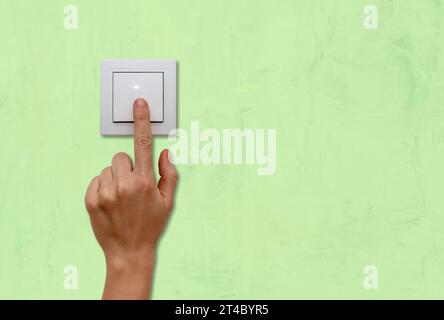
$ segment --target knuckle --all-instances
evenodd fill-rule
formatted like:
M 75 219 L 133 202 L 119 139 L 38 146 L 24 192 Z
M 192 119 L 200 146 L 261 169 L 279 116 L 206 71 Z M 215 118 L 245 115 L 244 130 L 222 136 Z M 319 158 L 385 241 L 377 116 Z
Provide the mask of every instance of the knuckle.
M 109 166 L 107 167 L 102 170 L 100 175 L 102 176 L 108 173 L 108 170 L 109 172 L 111 170 L 111 166 Z
M 176 170 L 173 170 L 171 173 L 171 179 L 175 182 L 177 182 L 179 180 L 179 176 Z
M 113 160 L 124 159 L 130 158 L 129 157 L 129 155 L 127 153 L 123 152 L 119 152 L 117 153 L 113 156 Z
M 89 213 L 91 213 L 97 211 L 99 207 L 98 201 L 94 198 L 86 198 L 85 201 L 86 208 Z
M 130 193 L 130 189 L 127 183 L 120 181 L 122 182 L 118 182 L 116 186 L 116 193 L 117 197 L 121 198 L 124 197 L 128 196 Z
M 145 150 L 150 149 L 152 146 L 153 142 L 151 137 L 145 135 L 141 135 L 137 137 L 136 138 L 135 142 L 138 147 Z
M 179 179 L 179 177 L 178 172 L 174 169 L 169 169 L 165 174 L 165 179 L 166 179 L 175 184 L 176 184 Z
M 115 197 L 109 192 L 103 192 L 100 194 L 99 207 L 108 208 L 113 206 L 115 202 Z
M 136 111 L 134 114 L 134 121 L 147 121 L 148 119 L 148 113 L 144 111 Z

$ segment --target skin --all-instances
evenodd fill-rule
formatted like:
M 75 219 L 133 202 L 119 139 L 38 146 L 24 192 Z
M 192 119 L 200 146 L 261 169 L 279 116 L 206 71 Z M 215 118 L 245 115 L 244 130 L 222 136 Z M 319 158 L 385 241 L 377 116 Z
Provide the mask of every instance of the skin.
M 135 161 L 134 166 L 129 156 L 124 153 L 117 153 L 112 160 L 112 165 L 106 168 L 97 176 L 92 179 L 85 196 L 85 202 L 95 236 L 104 253 L 106 262 L 106 280 L 102 299 L 149 299 L 151 290 L 153 268 L 155 262 L 158 239 L 166 224 L 174 202 L 174 196 L 177 180 L 177 173 L 173 164 L 169 161 L 168 150 L 163 150 L 158 161 L 160 178 L 157 183 L 153 170 L 152 155 L 153 136 L 152 136 L 148 103 L 142 99 L 137 99 L 134 103 L 133 109 L 134 117 L 134 143 Z

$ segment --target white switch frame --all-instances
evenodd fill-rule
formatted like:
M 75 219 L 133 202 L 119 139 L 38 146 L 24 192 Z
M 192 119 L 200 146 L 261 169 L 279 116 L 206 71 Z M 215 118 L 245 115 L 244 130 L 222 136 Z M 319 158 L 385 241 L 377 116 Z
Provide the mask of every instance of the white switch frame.
M 177 64 L 175 60 L 102 60 L 101 77 L 101 134 L 105 136 L 114 135 L 134 135 L 134 127 L 133 123 L 113 123 L 113 73 L 118 72 L 124 73 L 139 72 L 154 72 L 163 73 L 164 103 L 164 117 L 162 123 L 151 123 L 151 126 L 153 135 L 169 135 L 173 129 L 176 129 L 177 121 L 176 93 L 177 89 L 176 85 L 177 69 Z

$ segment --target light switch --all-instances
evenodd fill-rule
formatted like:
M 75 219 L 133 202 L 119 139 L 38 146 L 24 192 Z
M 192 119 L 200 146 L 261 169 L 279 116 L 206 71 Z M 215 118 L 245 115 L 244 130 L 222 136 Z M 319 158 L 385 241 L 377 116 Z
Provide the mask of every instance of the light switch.
M 169 135 L 176 127 L 176 60 L 105 60 L 102 62 L 101 79 L 101 103 L 100 130 L 102 135 L 134 135 L 133 110 L 133 103 L 138 98 L 143 98 L 148 101 L 150 112 L 152 133 L 155 135 Z
M 133 103 L 138 98 L 144 98 L 149 104 L 151 122 L 155 122 L 159 123 L 163 122 L 163 73 L 157 72 L 113 72 L 113 123 L 133 122 Z

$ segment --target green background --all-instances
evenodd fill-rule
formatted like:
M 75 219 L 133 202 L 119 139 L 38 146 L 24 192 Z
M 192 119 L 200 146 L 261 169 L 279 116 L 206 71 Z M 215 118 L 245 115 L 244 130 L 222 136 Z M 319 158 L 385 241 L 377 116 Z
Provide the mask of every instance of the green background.
M 302 0 L 252 0 L 73 1 L 1 0 L 0 11 L 0 298 L 100 298 L 105 272 L 104 259 L 91 230 L 82 197 L 91 178 L 109 164 L 113 154 L 121 150 L 132 154 L 131 138 L 104 138 L 99 135 L 100 61 L 106 58 L 173 58 L 178 60 L 178 99 L 179 127 L 189 130 L 191 120 L 200 120 L 200 128 L 277 128 L 277 170 L 273 176 L 258 176 L 254 165 L 215 166 L 179 165 L 181 178 L 172 219 L 160 244 L 153 298 L 286 298 L 444 298 L 444 95 L 443 34 L 444 1 L 420 0 L 339 1 Z M 379 8 L 379 30 L 363 29 L 363 6 L 373 4 Z M 367 290 L 363 288 L 364 265 L 376 265 L 379 272 L 379 290 Z M 79 11 L 79 30 L 64 30 L 64 5 L 75 4 Z M 64 289 L 64 265 L 78 266 L 79 290 Z M 173 143 L 162 137 L 155 140 L 155 156 Z

